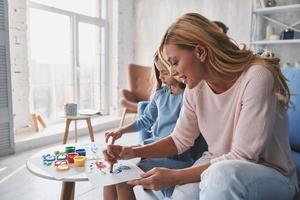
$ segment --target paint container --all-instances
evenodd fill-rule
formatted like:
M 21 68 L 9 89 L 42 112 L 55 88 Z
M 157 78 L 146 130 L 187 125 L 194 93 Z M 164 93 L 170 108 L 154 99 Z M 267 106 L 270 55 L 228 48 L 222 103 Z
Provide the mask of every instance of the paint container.
M 86 150 L 84 149 L 76 149 L 76 154 L 77 152 L 79 156 L 86 156 Z
M 85 163 L 85 157 L 83 156 L 76 156 L 73 158 L 74 162 L 74 166 L 77 167 L 84 167 Z
M 75 152 L 75 148 L 76 150 L 75 146 L 67 146 L 66 148 L 65 146 L 65 151 L 67 154 L 73 152 Z
M 68 162 L 70 163 L 74 163 L 74 157 L 79 155 L 77 154 L 79 153 L 71 152 L 73 153 L 69 153 L 67 157 Z
M 58 160 L 66 160 L 67 158 L 67 154 L 66 153 L 62 153 L 56 156 L 57 161 Z
M 54 167 L 55 166 L 57 171 L 65 171 L 70 169 L 69 166 L 68 162 L 65 160 L 61 160 L 63 161 L 55 161 Z

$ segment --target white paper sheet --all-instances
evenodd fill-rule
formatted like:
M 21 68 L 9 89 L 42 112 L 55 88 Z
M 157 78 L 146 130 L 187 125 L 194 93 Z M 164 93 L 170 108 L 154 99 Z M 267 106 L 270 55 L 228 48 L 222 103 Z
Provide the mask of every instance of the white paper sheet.
M 91 184 L 95 187 L 101 187 L 105 186 L 119 183 L 127 181 L 141 178 L 141 176 L 140 176 L 143 172 L 140 168 L 136 166 L 136 164 L 129 160 L 124 160 L 118 161 L 118 163 L 114 165 L 114 173 L 109 172 L 110 168 L 108 163 L 102 160 L 98 160 L 106 165 L 106 167 L 100 170 L 95 166 L 95 162 L 98 162 L 96 161 L 88 161 L 86 164 L 86 175 L 88 178 Z M 117 174 L 115 170 L 121 169 L 120 168 L 120 166 L 128 166 L 124 168 L 130 167 L 129 168 L 131 169 L 122 169 L 122 171 L 118 173 Z

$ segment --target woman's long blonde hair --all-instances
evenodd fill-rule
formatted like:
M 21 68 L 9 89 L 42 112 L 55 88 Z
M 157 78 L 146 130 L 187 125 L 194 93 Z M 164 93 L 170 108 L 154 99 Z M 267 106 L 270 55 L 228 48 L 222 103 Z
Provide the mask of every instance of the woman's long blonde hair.
M 217 80 L 221 80 L 227 82 L 234 82 L 240 74 L 246 70 L 251 66 L 255 64 L 260 64 L 268 69 L 274 75 L 274 82 L 273 91 L 280 103 L 286 107 L 289 103 L 290 99 L 290 92 L 286 82 L 286 80 L 280 70 L 278 58 L 266 58 L 255 54 L 244 45 L 241 48 L 225 34 L 219 31 L 208 19 L 197 13 L 187 13 L 180 18 L 168 28 L 160 44 L 159 53 L 160 58 L 165 62 L 163 49 L 165 44 L 170 44 L 177 45 L 177 47 L 189 50 L 193 50 L 198 45 L 203 46 L 207 51 L 206 63 L 209 65 L 208 70 L 213 74 L 214 74 Z

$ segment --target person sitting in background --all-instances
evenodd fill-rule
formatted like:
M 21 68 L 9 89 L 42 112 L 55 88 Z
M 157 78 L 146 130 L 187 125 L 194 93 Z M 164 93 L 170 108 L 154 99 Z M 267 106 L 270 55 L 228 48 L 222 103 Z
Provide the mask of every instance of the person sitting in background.
M 222 32 L 226 34 L 227 34 L 227 33 L 229 29 L 223 22 L 219 21 L 212 21 L 213 24 L 216 25 L 217 28 Z
M 125 134 L 136 132 L 142 130 L 148 130 L 150 127 L 152 131 L 152 136 L 143 141 L 144 144 L 149 144 L 167 136 L 172 132 L 176 124 L 182 105 L 182 99 L 185 86 L 183 83 L 179 82 L 171 76 L 167 67 L 162 63 L 158 57 L 158 54 L 155 54 L 154 63 L 155 76 L 157 81 L 156 91 L 150 101 L 143 114 L 134 122 L 115 131 L 105 133 L 106 143 L 112 137 L 112 143 L 121 137 Z M 165 167 L 173 169 L 178 169 L 188 167 L 192 165 L 194 161 L 191 150 L 185 151 L 185 153 L 167 158 L 148 158 L 142 159 L 138 165 L 145 172 L 150 170 L 155 167 Z M 114 185 L 104 187 L 104 200 L 115 199 L 130 199 L 134 197 L 132 186 L 125 183 Z M 168 189 L 163 191 L 163 193 L 171 193 Z M 172 194 L 165 194 L 169 196 Z

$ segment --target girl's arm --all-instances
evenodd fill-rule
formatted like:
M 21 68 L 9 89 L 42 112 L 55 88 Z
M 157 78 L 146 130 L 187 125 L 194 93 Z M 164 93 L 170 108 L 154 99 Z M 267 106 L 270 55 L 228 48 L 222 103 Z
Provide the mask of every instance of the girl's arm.
M 149 130 L 157 120 L 158 112 L 157 102 L 157 98 L 160 96 L 160 92 L 158 90 L 154 95 L 150 100 L 150 101 L 144 110 L 143 114 L 136 120 L 135 125 L 136 130 L 142 131 L 143 130 Z
M 148 130 L 154 123 L 157 119 L 157 114 L 158 112 L 156 103 L 156 99 L 158 95 L 158 93 L 156 93 L 147 106 L 145 110 L 143 115 L 138 119 L 134 122 L 115 131 L 106 132 L 105 134 L 106 142 L 108 142 L 109 138 L 112 137 L 112 144 L 118 139 L 122 137 L 123 134 L 130 133 L 142 130 Z
M 132 123 L 115 131 L 106 132 L 105 134 L 105 138 L 106 144 L 111 136 L 112 138 L 112 144 L 113 144 L 115 140 L 119 139 L 123 134 L 127 133 L 131 133 L 136 131 L 135 124 L 135 122 Z
M 136 132 L 137 131 L 135 127 L 135 122 L 132 123 L 123 127 L 118 130 L 121 132 L 123 133 L 121 134 Z

